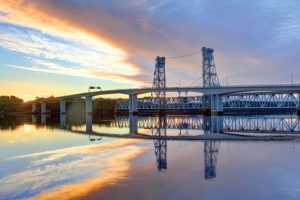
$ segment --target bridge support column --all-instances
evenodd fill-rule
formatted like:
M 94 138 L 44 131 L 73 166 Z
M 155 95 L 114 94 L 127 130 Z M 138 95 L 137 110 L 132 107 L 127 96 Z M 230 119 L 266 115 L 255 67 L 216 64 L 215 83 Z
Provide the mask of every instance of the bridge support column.
M 223 106 L 222 95 L 217 95 L 213 94 L 212 96 L 211 94 L 211 115 L 223 115 Z
M 86 115 L 92 115 L 92 97 L 91 96 L 87 96 L 85 97 L 86 109 Z
M 129 95 L 129 114 L 132 115 L 136 115 L 138 114 L 137 103 L 137 94 L 133 94 Z
M 47 113 L 46 107 L 46 103 L 44 102 L 42 103 L 41 104 L 41 113 L 42 115 Z
M 60 102 L 60 115 L 65 115 L 66 113 L 66 103 L 64 99 L 61 99 Z
M 66 127 L 66 114 L 65 116 L 66 112 L 66 103 L 64 99 L 61 99 L 60 102 L 60 128 L 61 128 L 65 129 Z
M 93 109 L 92 102 L 92 96 L 87 96 L 85 97 L 86 103 L 86 132 L 92 132 L 92 113 Z
M 87 113 L 86 118 L 86 132 L 92 132 L 92 115 L 88 115 Z
M 36 103 L 33 103 L 32 106 L 32 113 L 36 113 Z

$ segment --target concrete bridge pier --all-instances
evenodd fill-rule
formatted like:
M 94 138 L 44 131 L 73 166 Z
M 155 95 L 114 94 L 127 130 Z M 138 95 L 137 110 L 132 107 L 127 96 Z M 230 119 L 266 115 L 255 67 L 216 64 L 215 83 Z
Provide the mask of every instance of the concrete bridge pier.
M 92 115 L 88 115 L 87 113 L 86 118 L 86 132 L 92 132 Z
M 222 95 L 218 95 L 214 94 L 210 96 L 211 98 L 211 115 L 214 116 L 223 115 L 224 109 L 223 111 L 223 106 Z
M 133 115 L 130 115 L 129 118 L 129 133 L 132 134 L 138 134 L 138 117 Z
M 137 94 L 133 94 L 129 95 L 129 114 L 132 115 L 136 115 L 138 114 L 137 103 Z
M 47 113 L 46 107 L 46 103 L 44 102 L 42 103 L 41 104 L 41 113 L 42 115 Z
M 66 103 L 64 99 L 61 99 L 60 102 L 60 115 L 65 115 L 66 113 Z
M 66 103 L 64 99 L 61 99 L 60 102 L 60 128 L 61 128 L 65 129 L 66 127 Z
M 93 109 L 92 102 L 92 96 L 87 96 L 85 97 L 86 105 L 86 132 L 92 132 L 92 113 Z
M 85 97 L 86 109 L 86 115 L 92 115 L 93 108 L 92 103 L 92 96 L 87 96 Z
M 32 113 L 36 113 L 36 103 L 33 103 L 32 106 Z

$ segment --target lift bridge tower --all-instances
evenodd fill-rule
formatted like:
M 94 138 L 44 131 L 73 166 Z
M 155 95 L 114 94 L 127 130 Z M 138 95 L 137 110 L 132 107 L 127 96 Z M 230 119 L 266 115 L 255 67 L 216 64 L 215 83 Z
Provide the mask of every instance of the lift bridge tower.
M 157 56 L 155 62 L 155 66 L 153 84 L 153 88 L 162 89 L 166 88 L 166 81 L 165 66 L 165 62 L 166 58 Z M 158 109 L 160 114 L 165 113 L 165 104 L 166 92 L 164 91 L 157 91 L 153 93 L 157 101 L 158 105 Z
M 203 87 L 216 87 L 220 86 L 218 77 L 214 60 L 214 54 L 213 56 L 214 49 L 210 48 L 203 47 L 202 49 L 202 53 L 203 59 L 202 67 L 203 75 L 202 73 L 203 83 Z
M 203 56 L 202 65 L 202 71 L 203 87 L 208 87 L 206 88 L 215 87 L 219 87 L 220 85 L 218 77 L 214 60 L 214 49 L 205 47 L 203 47 L 202 50 L 202 58 Z M 213 98 L 209 95 L 205 94 L 203 96 L 203 107 L 205 110 L 205 114 L 211 115 L 211 98 Z

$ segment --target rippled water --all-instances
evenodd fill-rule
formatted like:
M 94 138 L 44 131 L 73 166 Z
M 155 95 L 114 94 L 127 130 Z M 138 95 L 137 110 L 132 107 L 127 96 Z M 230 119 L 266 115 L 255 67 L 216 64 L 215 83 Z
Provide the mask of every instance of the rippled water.
M 92 128 L 86 124 L 84 119 L 67 117 L 63 122 L 59 119 L 47 117 L 42 119 L 29 116 L 27 117 L 6 117 L 0 119 L 0 199 L 25 199 L 29 198 L 46 199 L 300 199 L 300 146 L 298 140 L 275 142 L 225 141 L 183 141 L 126 139 L 98 136 L 91 134 L 84 134 L 85 130 L 97 132 L 116 134 L 127 134 L 138 129 L 139 133 L 150 135 L 160 134 L 192 136 L 205 134 L 205 130 L 199 124 L 202 120 L 201 116 L 185 117 L 176 116 L 165 121 L 164 127 L 160 126 L 161 121 L 157 118 L 137 118 L 137 125 L 130 125 L 130 120 L 125 118 L 120 119 L 110 118 L 93 118 Z M 283 122 L 296 123 L 294 119 L 284 116 Z

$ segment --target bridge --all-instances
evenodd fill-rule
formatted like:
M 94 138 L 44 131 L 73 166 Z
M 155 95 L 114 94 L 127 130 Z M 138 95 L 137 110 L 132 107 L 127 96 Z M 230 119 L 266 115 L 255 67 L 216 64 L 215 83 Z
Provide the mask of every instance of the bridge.
M 236 85 L 224 86 L 220 85 L 214 60 L 214 50 L 210 48 L 202 47 L 202 78 L 203 82 L 202 86 L 190 87 L 167 87 L 166 82 L 165 65 L 166 61 L 165 57 L 157 57 L 155 60 L 155 66 L 153 83 L 152 87 L 144 88 L 139 88 L 121 89 L 101 91 L 89 92 L 74 94 L 57 97 L 60 102 L 60 114 L 66 114 L 66 102 L 71 102 L 75 99 L 81 98 L 85 100 L 85 109 L 87 115 L 91 115 L 93 111 L 92 107 L 93 101 L 93 97 L 111 94 L 119 94 L 128 95 L 128 99 L 121 99 L 117 101 L 115 111 L 127 111 L 131 114 L 135 115 L 142 111 L 149 110 L 155 110 L 164 113 L 170 110 L 202 110 L 205 114 L 212 115 L 221 115 L 230 109 L 239 112 L 239 110 L 256 109 L 264 110 L 277 109 L 290 109 L 294 111 L 300 110 L 299 102 L 300 84 L 257 85 Z M 176 97 L 167 97 L 166 93 L 171 92 L 180 93 L 198 93 L 200 96 L 187 97 L 180 96 Z M 47 101 L 41 102 L 41 114 L 47 114 L 46 105 Z M 138 98 L 138 95 L 152 93 L 152 98 Z M 32 112 L 36 112 L 36 103 L 32 103 Z

